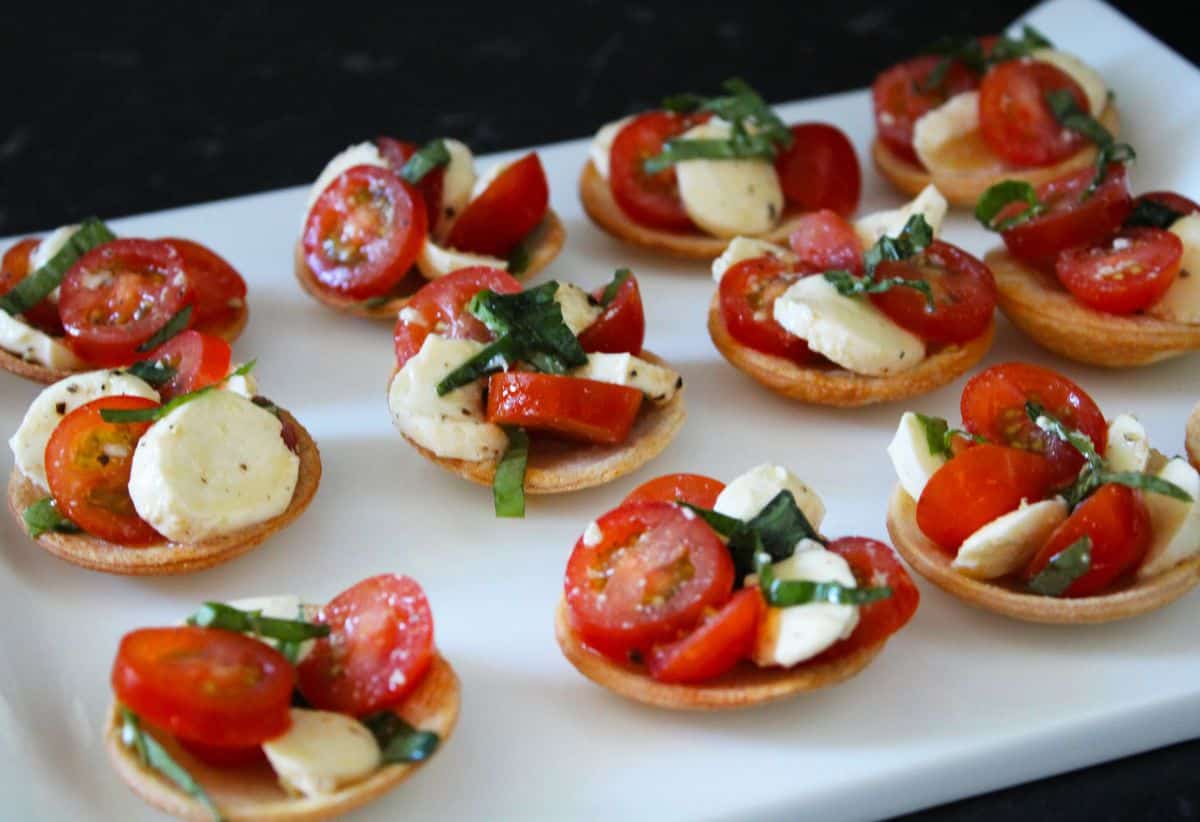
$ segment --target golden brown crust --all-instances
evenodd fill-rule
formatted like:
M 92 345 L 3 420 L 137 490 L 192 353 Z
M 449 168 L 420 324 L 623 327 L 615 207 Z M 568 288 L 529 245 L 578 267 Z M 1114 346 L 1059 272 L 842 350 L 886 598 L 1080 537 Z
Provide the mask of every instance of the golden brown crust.
M 696 685 L 667 684 L 653 680 L 642 667 L 617 663 L 591 650 L 582 643 L 571 627 L 565 601 L 559 600 L 555 618 L 556 637 L 564 655 L 580 673 L 597 684 L 624 697 L 652 706 L 674 710 L 713 711 L 754 707 L 833 685 L 848 679 L 863 670 L 882 649 L 887 640 L 859 650 L 843 658 L 819 664 L 806 664 L 790 669 L 761 667 L 745 660 L 731 671 L 712 681 Z
M 1158 609 L 1180 598 L 1200 583 L 1200 557 L 1194 557 L 1158 575 L 1134 582 L 1111 593 L 1083 598 L 1055 598 L 1026 593 L 1015 586 L 1010 587 L 997 581 L 979 581 L 966 576 L 951 568 L 952 558 L 924 535 L 916 522 L 916 502 L 898 485 L 890 499 L 887 526 L 895 548 L 913 568 L 934 584 L 972 606 L 1024 621 L 1053 624 L 1083 624 L 1108 622 L 1127 618 Z
M 730 242 L 730 238 L 721 238 L 695 231 L 691 233 L 664 231 L 643 226 L 630 219 L 613 199 L 610 186 L 589 160 L 584 167 L 579 180 L 579 195 L 586 213 L 600 228 L 620 240 L 641 247 L 689 259 L 712 260 L 719 256 Z M 761 239 L 784 244 L 803 214 L 795 213 L 784 217 L 780 224 L 767 233 L 757 236 Z
M 525 480 L 525 492 L 531 495 L 564 493 L 605 484 L 636 470 L 662 452 L 678 433 L 686 418 L 682 388 L 669 403 L 659 406 L 645 402 L 625 443 L 610 446 L 594 445 L 533 437 L 531 443 Z M 424 457 L 449 471 L 473 482 L 491 487 L 498 461 L 468 461 L 439 457 L 405 436 L 405 440 Z M 646 350 L 638 356 L 656 364 L 665 365 L 664 361 Z
M 228 820 L 256 820 L 275 822 L 312 822 L 337 816 L 371 802 L 409 778 L 423 763 L 386 765 L 362 782 L 347 786 L 328 796 L 309 798 L 288 796 L 280 787 L 273 771 L 267 764 L 231 769 L 212 768 L 194 759 L 168 735 L 146 728 L 201 785 Z M 212 817 L 203 807 L 151 770 L 143 766 L 133 751 L 122 744 L 118 706 L 114 703 L 109 710 L 104 732 L 104 742 L 110 760 L 118 775 L 134 793 L 151 805 L 180 819 L 208 822 Z M 460 690 L 458 678 L 448 662 L 439 653 L 419 688 L 406 701 L 397 713 L 417 728 L 437 733 L 444 747 L 454 729 L 460 709 Z
M 1040 273 L 1012 257 L 1005 248 L 999 248 L 988 253 L 985 260 L 994 274 L 998 291 L 998 305 L 1011 322 L 1042 346 L 1069 359 L 1084 363 L 1112 368 L 1122 368 L 1146 365 L 1200 348 L 1200 324 L 1179 323 L 1144 315 L 1117 316 L 1094 310 L 1079 302 L 1051 276 Z
M 335 310 L 352 315 L 381 321 L 394 322 L 399 311 L 423 285 L 429 282 L 414 267 L 397 286 L 396 295 L 382 302 L 355 300 L 332 292 L 322 286 L 313 274 L 306 261 L 301 241 L 297 241 L 294 251 L 294 272 L 297 280 L 305 291 L 316 300 Z M 534 232 L 538 234 L 536 245 L 530 253 L 528 265 L 519 278 L 530 277 L 546 267 L 560 252 L 565 242 L 566 235 L 565 228 L 557 214 L 550 208 L 543 222 Z
M 838 367 L 802 367 L 786 359 L 756 351 L 735 340 L 729 332 L 720 309 L 719 294 L 714 294 L 709 310 L 708 329 L 715 346 L 730 363 L 770 389 L 788 398 L 808 403 L 840 407 L 855 407 L 898 400 L 927 393 L 951 382 L 975 366 L 991 348 L 995 324 L 993 320 L 985 333 L 963 345 L 949 345 L 936 350 L 910 371 L 888 376 L 860 375 Z
M 222 564 L 251 550 L 299 517 L 309 505 L 318 488 L 322 472 L 319 450 L 310 435 L 290 413 L 280 409 L 280 418 L 296 432 L 300 463 L 297 484 L 289 507 L 277 517 L 233 533 L 195 544 L 164 543 L 143 548 L 129 548 L 116 545 L 86 534 L 45 533 L 33 540 L 38 546 L 68 562 L 91 570 L 121 575 L 154 576 L 190 573 Z M 14 468 L 10 476 L 8 491 L 9 509 L 24 529 L 22 513 L 25 508 L 47 495 Z
M 972 210 L 980 196 L 991 186 L 1004 180 L 1023 180 L 1036 187 L 1055 178 L 1094 164 L 1097 150 L 1093 145 L 1082 149 L 1067 159 L 1050 166 L 1031 168 L 1011 167 L 989 152 L 977 132 L 961 139 L 966 145 L 947 152 L 947 164 L 933 174 L 895 153 L 877 137 L 871 146 L 872 158 L 878 171 L 900 191 L 914 196 L 932 182 L 951 204 Z M 1108 105 L 1099 119 L 1114 136 L 1120 131 L 1120 117 L 1115 105 Z M 976 162 L 977 157 L 988 157 L 988 163 Z
M 1200 470 L 1200 402 L 1193 409 L 1186 425 L 1185 436 L 1185 446 L 1190 461 L 1193 466 Z

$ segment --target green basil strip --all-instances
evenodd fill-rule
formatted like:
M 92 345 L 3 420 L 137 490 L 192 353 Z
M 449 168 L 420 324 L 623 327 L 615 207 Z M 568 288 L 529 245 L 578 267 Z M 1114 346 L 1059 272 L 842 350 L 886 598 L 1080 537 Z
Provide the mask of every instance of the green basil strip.
M 518 361 L 520 350 L 515 339 L 505 336 L 490 344 L 444 377 L 436 387 L 437 395 L 442 396 L 460 387 L 470 384 L 483 377 L 508 369 Z
M 1191 495 L 1178 486 L 1158 476 L 1136 472 L 1120 472 L 1100 471 L 1097 480 L 1099 484 L 1117 484 L 1158 494 L 1189 503 L 1193 501 Z
M 629 268 L 621 268 L 616 271 L 612 280 L 606 285 L 599 302 L 602 307 L 607 307 L 616 299 L 622 286 L 633 275 Z
M 1046 567 L 1029 582 L 1027 587 L 1031 591 L 1044 596 L 1057 597 L 1062 595 L 1072 583 L 1087 573 L 1091 567 L 1091 556 L 1092 542 L 1090 537 L 1085 535 L 1052 557 Z
M 496 470 L 493 481 L 494 508 L 496 516 L 508 518 L 522 518 L 525 514 L 525 497 L 524 488 L 529 446 L 529 437 L 523 429 L 514 427 L 505 427 L 505 432 L 508 438 L 508 447 Z
M 923 428 L 929 452 L 934 455 L 951 456 L 951 450 L 949 446 L 950 432 L 950 427 L 947 421 L 943 418 L 924 415 L 919 413 L 914 414 Z
M 261 637 L 286 642 L 301 642 L 328 636 L 330 632 L 330 626 L 301 620 L 292 620 L 263 616 L 260 610 L 246 611 L 218 602 L 205 602 L 187 621 L 189 625 L 227 630 L 242 633 L 251 633 Z
M 891 597 L 894 591 L 888 586 L 861 588 L 846 586 L 836 582 L 817 582 L 809 580 L 780 580 L 775 576 L 770 555 L 760 551 L 755 557 L 756 572 L 759 578 L 759 586 L 768 605 L 779 608 L 819 603 L 859 606 Z
M 1136 159 L 1136 152 L 1128 143 L 1117 143 L 1110 132 L 1092 116 L 1079 107 L 1073 95 L 1066 89 L 1056 89 L 1045 94 L 1046 102 L 1057 121 L 1066 128 L 1082 135 L 1095 144 L 1099 149 L 1096 160 L 1096 171 L 1093 179 L 1083 194 L 1083 199 L 1088 198 L 1105 179 L 1109 165 L 1113 163 L 1124 163 Z
M 780 491 L 754 518 L 746 522 L 686 503 L 680 505 L 701 517 L 719 534 L 725 538 L 739 579 L 758 570 L 756 560 L 757 554 L 765 554 L 773 560 L 781 560 L 791 556 L 800 540 L 809 539 L 824 545 L 824 541 L 799 508 L 791 491 Z
M 941 69 L 941 75 L 937 82 L 926 82 L 922 90 L 928 93 L 941 89 L 942 83 L 952 61 L 958 61 L 978 75 L 984 74 L 992 65 L 1025 56 L 1040 48 L 1052 48 L 1054 44 L 1039 31 L 1026 23 L 1019 38 L 1002 35 L 986 53 L 979 37 L 944 37 L 932 44 L 924 53 L 945 56 L 945 60 L 936 67 L 930 77 Z
M 1092 470 L 1099 470 L 1103 465 L 1103 461 L 1090 438 L 1081 431 L 1069 427 L 1050 413 L 1041 405 L 1032 401 L 1026 401 L 1025 410 L 1028 417 L 1040 429 L 1069 444 L 1082 454 Z
M 856 277 L 846 270 L 825 271 L 824 276 L 837 290 L 841 295 L 851 297 L 867 294 L 882 293 L 898 287 L 905 287 L 919 291 L 925 297 L 927 311 L 932 311 L 937 307 L 930 283 L 924 280 L 897 277 L 878 280 L 871 277 Z
M 52 497 L 47 496 L 30 505 L 24 509 L 22 516 L 30 537 L 36 538 L 47 532 L 72 533 L 78 533 L 82 530 L 74 523 L 60 513 L 55 502 Z
M 93 248 L 116 239 L 116 235 L 102 222 L 96 218 L 88 218 L 82 222 L 79 229 L 72 234 L 64 246 L 43 266 L 27 275 L 19 283 L 0 299 L 0 308 L 11 315 L 22 314 L 44 301 L 61 282 L 65 274 L 76 261 Z
M 366 717 L 360 720 L 374 736 L 382 752 L 382 762 L 386 764 L 397 763 L 413 763 L 427 760 L 437 749 L 441 740 L 435 732 L 419 730 L 392 711 L 383 711 Z
M 777 151 L 772 140 L 763 134 L 753 134 L 741 139 L 730 138 L 726 139 L 707 138 L 703 139 L 673 139 L 666 142 L 661 153 L 644 161 L 643 168 L 646 174 L 655 174 L 681 162 L 700 159 L 717 160 L 758 158 L 773 159 Z
M 1172 209 L 1161 202 L 1141 197 L 1137 202 L 1132 212 L 1124 222 L 1124 227 L 1151 227 L 1165 230 L 1186 215 Z
M 399 175 L 409 183 L 415 185 L 421 182 L 424 177 L 438 167 L 447 165 L 450 161 L 450 155 L 442 139 L 438 138 L 430 141 L 412 155 L 401 169 Z
M 143 360 L 135 363 L 124 370 L 129 374 L 139 378 L 153 386 L 160 386 L 171 380 L 177 373 L 176 369 L 163 363 L 150 360 Z
M 382 295 L 365 299 L 361 304 L 364 309 L 372 310 L 380 308 L 387 304 L 394 297 L 387 295 Z
M 528 270 L 531 260 L 530 251 L 527 240 L 522 240 L 512 251 L 508 257 L 506 269 L 509 274 L 514 276 L 518 276 L 524 273 Z
M 198 782 L 181 766 L 175 762 L 155 738 L 141 729 L 139 717 L 126 708 L 121 707 L 122 725 L 121 735 L 122 743 L 135 751 L 143 765 L 159 773 L 186 794 L 192 797 L 204 807 L 216 822 L 222 822 L 225 818 L 219 809 Z
M 136 350 L 141 353 L 149 352 L 154 350 L 176 336 L 187 328 L 193 312 L 193 305 L 187 305 L 173 316 L 167 323 L 148 339 L 138 346 Z
M 217 389 L 234 376 L 244 376 L 254 368 L 256 361 L 252 360 L 232 372 L 219 382 L 179 396 L 160 406 L 141 409 L 102 409 L 100 413 L 103 421 L 118 424 L 122 423 L 153 422 L 161 419 L 179 407 L 205 394 Z
M 975 218 L 986 228 L 992 231 L 1003 232 L 1045 213 L 1046 205 L 1039 200 L 1033 186 L 1026 182 L 1017 180 L 1005 180 L 988 188 L 977 202 L 974 213 Z M 1018 213 L 997 223 L 998 216 L 1012 203 L 1024 203 L 1027 207 Z
M 884 261 L 898 261 L 911 258 L 923 252 L 933 240 L 933 230 L 922 214 L 914 214 L 908 220 L 897 237 L 883 236 L 864 254 L 864 276 L 859 277 L 843 269 L 826 271 L 823 276 L 841 295 L 851 297 L 885 292 L 897 287 L 911 288 L 922 293 L 925 298 L 927 311 L 934 311 L 936 305 L 931 285 L 925 280 L 898 277 L 879 280 L 875 276 L 877 267 Z

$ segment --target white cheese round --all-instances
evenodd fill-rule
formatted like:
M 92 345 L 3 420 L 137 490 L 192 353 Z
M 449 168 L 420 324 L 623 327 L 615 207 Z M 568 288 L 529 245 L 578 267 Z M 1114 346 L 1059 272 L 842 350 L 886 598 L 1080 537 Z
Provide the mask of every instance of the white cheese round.
M 688 215 L 697 226 L 714 236 L 731 238 L 741 234 L 753 235 L 767 232 L 777 224 L 783 214 L 784 198 L 778 175 L 772 163 L 765 158 L 728 160 L 690 159 L 675 165 L 681 200 Z M 719 120 L 712 120 L 686 131 L 679 139 L 727 139 L 731 132 L 729 124 Z

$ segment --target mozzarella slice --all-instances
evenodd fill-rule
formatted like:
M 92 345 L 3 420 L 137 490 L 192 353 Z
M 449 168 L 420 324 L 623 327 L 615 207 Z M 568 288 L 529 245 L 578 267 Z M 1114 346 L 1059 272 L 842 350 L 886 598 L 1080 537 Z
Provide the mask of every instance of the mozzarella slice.
M 1146 472 L 1150 457 L 1150 447 L 1144 426 L 1133 415 L 1123 414 L 1113 419 L 1108 426 L 1104 459 L 1108 468 L 1113 471 L 1122 472 Z
M 1084 92 L 1092 116 L 1099 116 L 1108 105 L 1108 89 L 1101 75 L 1075 55 L 1049 48 L 1034 50 L 1030 55 L 1034 60 L 1052 65 L 1062 71 L 1074 80 Z
M 323 191 L 346 170 L 359 165 L 369 165 L 384 168 L 389 167 L 373 141 L 367 141 L 350 146 L 332 158 L 327 164 L 311 188 L 305 206 L 303 219 L 307 220 L 308 213 Z
M 0 348 L 24 360 L 58 370 L 76 370 L 87 366 L 72 351 L 56 339 L 12 316 L 0 309 Z
M 57 228 L 44 238 L 30 255 L 29 264 L 29 271 L 32 272 L 44 266 L 60 251 L 64 248 L 69 240 L 80 228 L 77 223 Z
M 978 579 L 991 579 L 1005 576 L 1024 568 L 1053 532 L 1068 516 L 1068 506 L 1062 498 L 1056 498 L 1022 505 L 1017 509 L 1001 516 L 983 526 L 964 540 L 951 566 L 966 576 Z
M 937 152 L 946 143 L 975 131 L 979 128 L 979 92 L 971 91 L 955 95 L 940 106 L 928 112 L 917 120 L 913 129 L 913 147 L 924 165 L 929 168 L 935 167 Z
M 499 426 L 485 422 L 482 380 L 460 387 L 444 396 L 438 396 L 436 386 L 445 376 L 483 349 L 484 344 L 471 340 L 456 340 L 430 333 L 418 354 L 408 360 L 394 378 L 389 389 L 388 402 L 395 427 L 418 445 L 440 457 L 476 461 L 497 459 L 507 449 L 507 437 Z
M 901 486 L 913 500 L 919 500 L 925 486 L 934 473 L 948 461 L 943 453 L 935 453 L 930 450 L 926 428 L 917 414 L 906 411 L 902 416 L 896 432 L 887 449 Z
M 577 377 L 630 387 L 640 390 L 651 402 L 662 405 L 670 402 L 682 387 L 682 379 L 678 373 L 669 368 L 663 367 L 627 353 L 594 353 L 588 355 L 588 363 L 572 372 Z
M 417 268 L 426 279 L 433 280 L 447 275 L 460 269 L 477 266 L 484 266 L 507 271 L 508 261 L 486 255 L 474 254 L 440 246 L 427 236 L 416 261 Z
M 81 373 L 62 380 L 43 389 L 30 405 L 19 427 L 9 441 L 16 467 L 26 479 L 44 491 L 49 491 L 45 472 L 44 457 L 47 444 L 52 434 L 64 416 L 93 400 L 106 396 L 127 395 L 146 398 L 158 402 L 160 398 L 157 391 L 141 379 L 119 371 L 104 370 Z M 0 311 L 0 317 L 7 315 Z
M 264 617 L 289 620 L 308 620 L 304 607 L 299 597 L 295 595 L 286 594 L 238 599 L 227 603 L 231 607 L 244 611 L 258 611 Z M 312 650 L 316 640 L 308 640 L 300 644 L 296 657 L 297 663 L 305 658 Z M 247 634 L 272 647 L 279 648 L 280 641 L 255 634 Z
M 442 140 L 450 156 L 450 161 L 445 167 L 442 186 L 441 214 L 431 216 L 431 224 L 435 226 L 439 240 L 444 239 L 456 218 L 462 213 L 470 199 L 476 178 L 473 155 L 468 146 L 457 140 L 447 138 Z
M 231 391 L 210 391 L 179 407 L 151 426 L 138 442 L 132 461 L 129 490 L 136 512 L 167 539 L 186 544 L 225 535 L 269 520 L 283 513 L 290 504 L 299 477 L 299 458 L 283 443 L 281 422 L 271 413 Z
M 922 214 L 936 236 L 939 232 L 948 208 L 947 200 L 934 185 L 930 183 L 912 201 L 897 209 L 872 213 L 856 221 L 854 227 L 864 248 L 868 248 L 884 236 L 898 237 L 911 216 L 918 213 Z
M 676 164 L 675 168 L 681 200 L 688 215 L 697 226 L 714 236 L 731 237 L 741 234 L 762 234 L 774 227 L 783 213 L 784 199 L 779 179 L 772 163 L 763 158 L 731 160 L 689 160 Z M 686 131 L 679 139 L 729 139 L 730 124 L 715 119 Z
M 784 329 L 807 342 L 810 348 L 851 372 L 872 376 L 883 376 L 901 373 L 915 367 L 925 356 L 925 346 L 921 338 L 897 325 L 868 299 L 841 295 L 834 286 L 822 276 L 809 276 L 797 281 L 775 301 L 773 309 L 774 318 Z
M 587 292 L 577 286 L 567 283 L 559 283 L 553 299 L 560 305 L 564 322 L 574 335 L 578 336 L 599 317 L 603 310 L 600 306 L 594 304 Z
M 281 736 L 263 743 L 262 747 L 283 788 L 289 793 L 312 797 L 332 794 L 342 787 L 362 780 L 380 767 L 382 755 L 374 736 L 361 722 L 350 716 L 333 712 L 294 708 L 290 712 L 292 722 L 290 728 Z
M 787 263 L 798 262 L 798 257 L 788 249 L 770 242 L 748 237 L 738 236 L 731 241 L 719 257 L 712 262 L 713 280 L 719 284 L 728 270 L 739 263 L 749 259 L 756 259 L 762 257 L 770 257 Z
M 1192 214 L 1179 219 L 1168 229 L 1183 242 L 1183 256 L 1181 269 L 1175 280 L 1161 299 L 1147 310 L 1148 314 L 1159 318 L 1182 323 L 1200 323 L 1200 214 Z
M 1151 492 L 1143 492 L 1142 496 L 1150 515 L 1152 531 L 1152 541 L 1146 557 L 1138 572 L 1138 578 L 1147 578 L 1168 570 L 1180 562 L 1200 553 L 1200 474 L 1183 458 L 1175 458 L 1170 460 L 1156 475 L 1172 483 L 1191 496 L 1192 502 L 1185 502 Z
M 751 658 L 760 666 L 774 666 L 791 667 L 820 653 L 838 641 L 851 635 L 859 621 L 857 606 L 825 603 L 811 603 L 784 608 L 769 607 L 759 623 Z M 848 588 L 856 588 L 856 580 L 845 559 L 808 540 L 804 540 L 792 556 L 773 565 L 775 576 L 782 580 L 807 580 L 815 582 L 836 582 Z
M 603 125 L 596 133 L 589 147 L 589 157 L 594 167 L 602 178 L 609 179 L 609 164 L 612 145 L 619 131 L 635 118 L 631 116 L 627 116 L 617 120 Z
M 815 530 L 819 530 L 825 514 L 825 507 L 819 495 L 791 472 L 782 466 L 770 464 L 760 464 L 734 479 L 722 490 L 714 504 L 714 511 L 746 522 L 759 514 L 774 497 L 784 490 L 791 491 L 798 507 Z

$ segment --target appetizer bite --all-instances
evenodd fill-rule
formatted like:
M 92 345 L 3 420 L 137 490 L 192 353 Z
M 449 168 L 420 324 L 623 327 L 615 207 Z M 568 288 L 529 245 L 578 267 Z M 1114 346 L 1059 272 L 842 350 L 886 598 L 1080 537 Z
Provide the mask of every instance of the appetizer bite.
M 710 260 L 722 252 L 729 238 L 742 235 L 780 241 L 787 237 L 799 212 L 828 208 L 847 216 L 856 210 L 861 190 L 861 170 L 851 142 L 839 129 L 821 122 L 786 126 L 753 89 L 737 78 L 724 83 L 726 95 L 707 98 L 690 93 L 667 98 L 661 109 L 630 116 L 604 126 L 595 135 L 578 187 L 585 211 L 601 229 L 628 243 L 689 258 Z
M 549 205 L 548 182 L 536 151 L 496 165 L 477 178 L 472 151 L 464 144 L 454 139 L 435 139 L 421 147 L 385 136 L 349 147 L 331 160 L 311 188 L 295 256 L 295 275 L 307 293 L 326 305 L 349 314 L 390 321 L 422 284 L 464 267 L 487 266 L 518 276 L 541 270 L 560 252 L 565 239 L 565 229 Z
M 258 394 L 251 362 L 230 372 L 230 347 L 221 340 L 188 329 L 167 342 L 149 358 L 129 368 L 87 372 L 71 376 L 44 389 L 31 405 L 10 443 L 15 463 L 8 484 L 9 508 L 38 546 L 74 564 L 97 571 L 131 575 L 179 574 L 209 568 L 249 551 L 297 518 L 308 507 L 321 477 L 320 455 L 310 435 L 289 413 Z
M 718 710 L 753 706 L 839 683 L 865 668 L 915 612 L 920 595 L 892 549 L 879 541 L 861 537 L 824 538 L 818 531 L 826 509 L 816 493 L 783 467 L 764 463 L 728 484 L 701 475 L 679 474 L 661 477 L 638 488 L 617 508 L 589 524 L 571 552 L 556 620 L 556 635 L 564 655 L 585 677 L 627 698 L 667 709 Z
M 934 238 L 948 207 L 945 200 L 932 185 L 903 208 L 868 215 L 852 225 L 833 211 L 823 210 L 802 216 L 795 225 L 787 248 L 739 236 L 711 266 L 718 288 L 709 306 L 708 329 L 714 344 L 727 360 L 762 384 L 787 397 L 810 403 L 845 407 L 865 405 L 919 395 L 945 385 L 974 366 L 990 348 L 994 329 L 995 285 L 990 271 L 982 262 L 956 246 Z
M 374 800 L 404 781 L 450 737 L 459 713 L 459 684 L 453 669 L 435 648 L 432 612 L 420 586 L 409 577 L 386 574 L 361 581 L 322 607 L 304 604 L 292 594 L 202 605 L 182 626 L 138 629 L 123 636 L 110 674 L 115 699 L 106 721 L 104 746 L 120 778 L 146 803 L 184 820 L 316 820 L 339 815 Z
M 987 368 L 967 382 L 961 398 L 963 429 L 951 428 L 945 419 L 906 412 L 888 449 L 900 482 L 889 504 L 888 527 L 897 549 L 916 570 L 945 590 L 972 605 L 1023 620 L 1051 623 L 1097 623 L 1129 617 L 1166 605 L 1200 583 L 1200 474 L 1182 458 L 1169 459 L 1151 448 L 1144 426 L 1127 413 L 1107 421 L 1093 400 L 1079 386 L 1053 371 L 1019 362 Z
M 61 227 L 42 239 L 24 238 L 6 250 L 0 263 L 0 368 L 46 385 L 78 372 L 124 366 L 142 358 L 167 336 L 189 327 L 233 342 L 247 323 L 246 283 L 231 265 L 208 248 L 191 240 L 118 238 L 103 222 L 91 217 L 79 224 Z
M 1035 187 L 1009 179 L 988 190 L 977 204 L 976 216 L 985 227 L 1000 232 L 1005 246 L 985 256 L 996 277 L 999 306 L 1008 318 L 1040 345 L 1071 360 L 1113 368 L 1146 365 L 1200 348 L 1200 205 L 1178 193 L 1158 191 L 1131 198 L 1125 164 L 1113 163 L 1097 169 L 1085 168 Z
M 1187 423 L 1185 445 L 1191 464 L 1195 467 L 1200 468 L 1200 402 L 1193 409 Z
M 387 393 L 394 425 L 420 454 L 466 479 L 493 487 L 498 516 L 524 516 L 524 494 L 560 493 L 602 484 L 632 471 L 662 452 L 680 429 L 685 418 L 681 376 L 643 347 L 645 321 L 638 282 L 628 269 L 619 269 L 611 282 L 590 294 L 573 285 L 551 281 L 525 291 L 511 275 L 496 269 L 473 266 L 425 285 L 400 313 L 395 332 L 396 365 Z
M 970 208 L 987 188 L 1000 180 L 1016 178 L 1036 185 L 1113 157 L 1112 135 L 1119 127 L 1119 116 L 1103 77 L 1077 57 L 1055 49 L 1048 39 L 1028 25 L 1018 37 L 946 38 L 932 46 L 928 53 L 893 66 L 876 78 L 872 91 L 877 136 L 871 151 L 878 171 L 900 190 L 913 195 L 932 182 L 954 204 Z

